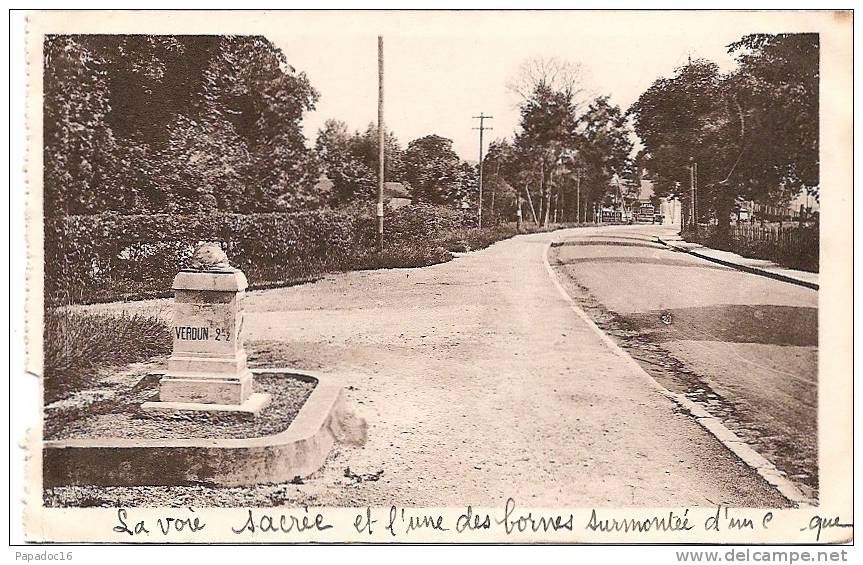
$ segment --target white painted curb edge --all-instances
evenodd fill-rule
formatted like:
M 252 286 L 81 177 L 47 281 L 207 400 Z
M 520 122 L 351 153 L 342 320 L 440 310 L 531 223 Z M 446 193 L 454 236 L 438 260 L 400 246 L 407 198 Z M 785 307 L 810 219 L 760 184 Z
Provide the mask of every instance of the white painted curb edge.
M 561 285 L 549 262 L 548 256 L 552 241 L 543 248 L 543 263 L 554 285 L 576 315 L 589 326 L 608 347 L 628 364 L 658 392 L 667 397 L 692 414 L 698 423 L 788 500 L 801 508 L 816 506 L 817 502 L 804 494 L 799 488 L 779 471 L 775 466 L 749 446 L 746 442 L 700 406 L 682 394 L 674 393 L 665 388 L 648 373 L 624 350 L 611 338 L 597 326 L 593 320 L 586 314 Z

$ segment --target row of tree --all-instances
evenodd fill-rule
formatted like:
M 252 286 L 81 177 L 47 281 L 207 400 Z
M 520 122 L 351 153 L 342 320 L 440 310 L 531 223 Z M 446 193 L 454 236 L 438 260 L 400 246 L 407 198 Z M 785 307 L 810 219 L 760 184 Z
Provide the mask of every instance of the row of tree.
M 697 165 L 696 213 L 699 221 L 717 220 L 720 238 L 726 236 L 731 210 L 741 199 L 779 207 L 804 190 L 819 198 L 818 124 L 819 100 L 819 38 L 817 34 L 748 35 L 728 46 L 728 52 L 735 55 L 738 65 L 733 72 L 722 74 L 714 62 L 699 58 L 677 69 L 673 77 L 657 79 L 629 110 L 644 148 L 639 157 L 652 174 L 658 196 L 677 196 L 682 200 L 684 213 L 690 209 L 690 166 Z
M 377 128 L 370 125 L 366 131 L 350 133 L 343 122 L 331 120 L 319 131 L 314 147 L 308 147 L 302 129 L 302 114 L 313 109 L 319 96 L 305 75 L 289 65 L 282 51 L 262 36 L 209 36 L 49 35 L 44 42 L 44 109 L 45 215 L 95 214 L 111 210 L 123 213 L 193 213 L 216 210 L 244 213 L 308 209 L 376 198 L 378 158 Z M 475 168 L 457 158 L 450 140 L 432 134 L 413 141 L 403 150 L 392 132 L 386 132 L 386 180 L 407 184 L 416 200 L 460 205 L 471 197 L 477 185 Z M 332 184 L 318 182 L 323 173 Z
M 375 126 L 352 133 L 342 121 L 327 121 L 310 148 L 302 132 L 302 114 L 313 109 L 319 96 L 305 75 L 289 65 L 282 51 L 264 37 L 208 36 L 57 35 L 44 39 L 44 113 L 45 215 L 98 213 L 109 210 L 127 213 L 222 211 L 245 212 L 304 209 L 375 199 L 379 150 Z M 804 189 L 818 195 L 818 34 L 780 35 L 748 35 L 728 47 L 739 63 L 733 72 L 724 74 L 710 61 L 696 60 L 676 70 L 672 78 L 658 78 L 626 112 L 603 97 L 587 97 L 580 67 L 554 58 L 530 59 L 522 65 L 509 87 L 520 99 L 520 125 L 512 138 L 493 141 L 484 160 L 484 216 L 512 218 L 520 206 L 538 223 L 590 220 L 593 209 L 620 196 L 612 181 L 616 178 L 622 189 L 637 185 L 642 168 L 653 178 L 657 197 L 678 196 L 688 210 L 690 164 L 698 163 L 698 219 L 718 218 L 721 225 L 740 198 L 776 206 Z M 413 140 L 403 149 L 391 131 L 386 133 L 386 180 L 405 183 L 415 200 L 457 206 L 476 204 L 477 168 L 459 159 L 450 140 L 433 134 Z M 635 155 L 632 124 L 643 148 Z M 331 190 L 318 181 L 323 172 L 332 182 Z
M 390 131 L 385 134 L 385 179 L 389 182 L 400 182 L 408 188 L 413 199 L 422 202 L 460 206 L 464 203 L 470 204 L 478 185 L 476 167 L 462 161 L 452 148 L 452 140 L 433 134 L 412 140 L 404 150 Z M 346 123 L 336 120 L 328 120 L 318 134 L 315 146 L 324 173 L 333 184 L 333 203 L 338 204 L 353 201 L 372 200 L 376 198 L 378 177 L 378 128 L 371 123 L 364 132 L 349 133 Z
M 484 214 L 512 218 L 517 206 L 524 206 L 535 222 L 544 225 L 552 221 L 592 221 L 594 207 L 606 202 L 614 196 L 608 189 L 612 180 L 631 173 L 633 144 L 625 113 L 606 96 L 589 99 L 585 94 L 582 71 L 579 66 L 555 58 L 537 58 L 524 62 L 508 88 L 521 98 L 519 127 L 512 139 L 500 139 L 491 144 L 484 162 L 484 173 L 487 181 L 483 197 Z
M 625 113 L 605 96 L 585 101 L 580 67 L 557 59 L 532 59 L 523 64 L 510 88 L 521 97 L 519 128 L 511 140 L 494 141 L 484 162 L 488 190 L 484 192 L 484 211 L 510 216 L 520 200 L 525 202 L 535 222 L 590 220 L 595 207 L 637 199 L 642 173 L 652 179 L 655 199 L 678 197 L 685 215 L 691 206 L 691 170 L 697 171 L 696 213 L 700 222 L 717 221 L 719 238 L 726 236 L 732 210 L 743 200 L 780 207 L 804 190 L 819 198 L 818 128 L 819 39 L 817 34 L 752 34 L 728 46 L 739 64 L 733 72 L 722 74 L 715 62 L 699 59 L 677 69 L 671 78 L 658 78 Z M 640 140 L 642 148 L 634 154 L 634 139 Z

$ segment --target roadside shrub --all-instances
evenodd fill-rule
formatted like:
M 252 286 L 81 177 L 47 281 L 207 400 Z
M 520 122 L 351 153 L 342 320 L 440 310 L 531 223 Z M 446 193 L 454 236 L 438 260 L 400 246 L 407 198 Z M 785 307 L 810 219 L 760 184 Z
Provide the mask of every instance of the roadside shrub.
M 376 252 L 376 221 L 372 207 L 359 205 L 338 209 L 250 214 L 215 213 L 195 215 L 122 215 L 115 213 L 54 218 L 45 223 L 45 299 L 48 306 L 172 296 L 172 280 L 200 241 L 220 241 L 233 264 L 245 272 L 251 289 L 298 284 L 315 280 L 325 273 L 357 269 L 421 267 L 450 260 L 449 252 L 476 250 L 517 234 L 513 223 L 477 228 L 474 212 L 419 202 L 390 211 L 385 218 L 385 246 L 383 254 Z M 525 226 L 527 232 L 538 230 Z
M 356 214 L 331 210 L 317 210 L 302 213 L 232 214 L 213 214 L 192 216 L 103 214 L 88 216 L 70 216 L 45 223 L 45 260 L 46 304 L 63 304 L 149 297 L 170 294 L 171 282 L 200 241 L 222 241 L 233 264 L 245 272 L 253 288 L 264 283 L 305 280 L 331 270 L 350 268 L 358 250 L 374 244 L 373 222 Z
M 385 219 L 385 232 L 388 240 L 399 242 L 418 241 L 441 238 L 454 231 L 475 225 L 476 219 L 471 213 L 457 209 L 424 203 L 419 203 L 399 208 L 391 212 Z
M 44 386 L 45 402 L 49 403 L 67 396 L 73 392 L 90 385 L 96 367 L 121 366 L 130 363 L 144 361 L 154 356 L 170 354 L 171 338 L 168 326 L 158 317 L 139 314 L 96 314 L 76 312 L 61 308 L 46 309 L 44 321 Z
M 498 241 L 512 237 L 518 233 L 515 224 L 500 224 L 494 226 L 482 228 L 459 228 L 450 231 L 442 241 L 441 245 L 447 250 L 455 252 L 466 252 L 476 250 L 483 249 Z
M 435 242 L 416 242 L 412 243 L 401 241 L 386 245 L 382 253 L 373 252 L 366 255 L 364 262 L 358 262 L 356 268 L 363 269 L 418 268 L 451 261 L 452 255 L 445 248 L 435 244 Z

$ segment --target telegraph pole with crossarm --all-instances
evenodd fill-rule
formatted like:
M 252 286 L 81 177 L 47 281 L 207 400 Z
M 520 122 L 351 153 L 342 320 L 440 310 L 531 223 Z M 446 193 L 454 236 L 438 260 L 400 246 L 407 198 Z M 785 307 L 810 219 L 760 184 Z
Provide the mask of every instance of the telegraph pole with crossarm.
M 377 245 L 379 253 L 383 251 L 384 231 L 384 198 L 385 164 L 385 135 L 384 112 L 384 58 L 383 37 L 378 35 L 378 152 L 378 190 L 376 216 L 377 216 Z
M 493 128 L 484 126 L 484 119 L 493 119 L 493 116 L 487 116 L 482 113 L 478 116 L 474 116 L 473 119 L 480 119 L 480 126 L 472 129 L 479 130 L 479 191 L 478 196 L 479 200 L 478 205 L 478 227 L 482 228 L 482 203 L 483 181 L 483 132 L 487 130 L 492 130 Z

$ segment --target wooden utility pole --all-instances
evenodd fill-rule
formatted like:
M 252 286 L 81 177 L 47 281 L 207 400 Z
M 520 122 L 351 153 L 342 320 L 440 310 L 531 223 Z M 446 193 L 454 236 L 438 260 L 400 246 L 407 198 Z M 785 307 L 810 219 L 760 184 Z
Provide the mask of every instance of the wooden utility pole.
M 378 102 L 378 155 L 379 159 L 378 176 L 377 228 L 378 238 L 378 250 L 383 251 L 384 211 L 384 186 L 385 164 L 385 137 L 384 114 L 384 66 L 383 37 L 378 35 L 378 69 L 379 79 Z
M 488 127 L 484 127 L 484 119 L 493 119 L 493 116 L 487 116 L 482 113 L 478 116 L 474 116 L 473 119 L 480 119 L 480 128 L 472 128 L 479 131 L 479 167 L 478 206 L 478 227 L 482 228 L 482 204 L 483 182 L 483 132 L 486 130 L 491 130 L 494 128 Z

